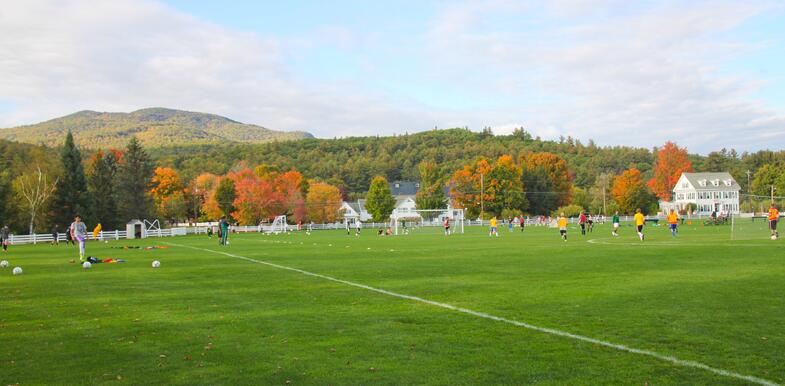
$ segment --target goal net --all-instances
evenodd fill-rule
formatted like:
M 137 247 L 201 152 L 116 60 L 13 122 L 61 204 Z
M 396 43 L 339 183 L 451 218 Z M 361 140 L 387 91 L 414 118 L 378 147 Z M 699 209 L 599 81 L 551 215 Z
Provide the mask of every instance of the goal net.
M 432 232 L 444 232 L 445 228 L 445 222 L 449 223 L 451 233 L 464 233 L 464 213 L 463 209 L 455 209 L 447 208 L 444 209 L 413 210 L 401 213 L 393 213 L 391 216 L 391 222 L 395 235 L 403 235 L 415 232 L 421 233 L 425 231 Z
M 269 228 L 269 232 L 276 234 L 287 232 L 289 229 L 286 216 L 281 214 L 280 216 L 276 216 L 273 222 Z

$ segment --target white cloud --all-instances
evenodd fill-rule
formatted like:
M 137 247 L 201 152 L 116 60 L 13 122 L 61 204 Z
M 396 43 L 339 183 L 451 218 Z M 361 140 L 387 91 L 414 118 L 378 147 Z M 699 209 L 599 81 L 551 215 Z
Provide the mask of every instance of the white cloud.
M 571 6 L 563 4 L 545 6 L 545 11 L 533 6 L 518 11 L 522 31 L 499 33 L 497 29 L 474 27 L 506 15 L 512 8 L 506 3 L 493 2 L 490 7 L 477 2 L 466 2 L 444 12 L 431 29 L 429 47 L 435 56 L 453 56 L 452 63 L 459 63 L 467 68 L 490 68 L 501 84 L 486 81 L 483 86 L 501 93 L 510 93 L 510 89 L 534 88 L 527 93 L 546 96 L 541 102 L 520 108 L 528 127 L 551 133 L 555 130 L 581 138 L 592 138 L 606 144 L 630 144 L 648 147 L 671 139 L 698 151 L 707 151 L 718 147 L 758 148 L 772 145 L 770 133 L 781 130 L 785 115 L 751 99 L 748 94 L 761 84 L 760 80 L 720 75 L 717 68 L 720 63 L 744 50 L 754 49 L 753 45 L 730 40 L 721 35 L 769 8 L 760 4 L 744 3 L 697 3 L 690 5 L 666 5 L 614 14 L 597 4 L 592 13 L 612 16 L 576 18 L 573 12 L 570 18 L 560 18 Z M 533 30 L 525 26 L 532 19 L 552 18 L 550 24 L 560 26 Z M 498 117 L 500 125 L 511 118 L 502 112 Z M 466 68 L 452 68 L 455 74 L 466 73 Z
M 567 135 L 604 144 L 628 144 L 650 147 L 669 139 L 703 152 L 722 147 L 753 149 L 769 146 L 785 147 L 781 134 L 785 125 L 784 114 L 748 96 L 767 80 L 729 76 L 716 70 L 726 60 L 756 48 L 755 43 L 730 39 L 728 32 L 769 8 L 755 3 L 665 3 L 653 6 L 609 0 L 569 0 L 538 3 L 501 0 L 450 3 L 432 21 L 425 36 L 407 36 L 401 40 L 372 31 L 359 31 L 340 25 L 325 24 L 286 39 L 240 32 L 201 20 L 151 0 L 121 0 L 96 2 L 85 0 L 37 1 L 6 3 L 0 13 L 0 127 L 40 121 L 79 110 L 128 111 L 144 107 L 160 106 L 210 112 L 276 129 L 307 130 L 323 137 L 384 134 L 451 126 L 492 127 L 500 134 L 521 126 L 547 139 Z M 436 108 L 426 105 L 427 96 L 393 94 L 371 89 L 367 78 L 347 76 L 338 81 L 308 79 L 289 68 L 290 60 L 307 60 L 306 50 L 325 48 L 350 52 L 369 73 L 388 64 L 373 55 L 403 42 L 416 42 L 407 53 L 426 59 L 412 63 L 427 63 L 418 74 L 401 75 L 400 82 L 417 82 L 423 79 L 470 99 L 472 95 L 500 95 L 501 104 L 478 103 L 476 108 Z
M 281 41 L 235 31 L 197 19 L 156 2 L 127 0 L 100 2 L 76 0 L 63 2 L 41 1 L 18 2 L 5 5 L 0 16 L 0 101 L 11 101 L 13 110 L 0 116 L 0 127 L 35 122 L 83 109 L 106 111 L 127 111 L 150 106 L 162 106 L 223 114 L 235 119 L 278 129 L 315 130 L 315 134 L 326 136 L 374 133 L 379 127 L 389 130 L 411 130 L 432 126 L 433 118 L 420 106 L 364 90 L 355 84 L 317 83 L 301 81 L 287 69 Z M 323 37 L 345 47 L 354 44 L 354 35 L 346 29 L 335 27 L 322 28 Z

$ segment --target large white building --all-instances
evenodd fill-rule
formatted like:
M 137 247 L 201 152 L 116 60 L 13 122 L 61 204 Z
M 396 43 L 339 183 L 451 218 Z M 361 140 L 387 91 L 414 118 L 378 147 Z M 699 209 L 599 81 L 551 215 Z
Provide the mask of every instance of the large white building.
M 674 187 L 672 202 L 661 202 L 661 210 L 666 211 L 671 209 L 684 210 L 691 203 L 696 205 L 695 212 L 700 214 L 723 213 L 737 214 L 740 210 L 739 205 L 739 194 L 741 187 L 729 173 L 724 172 L 716 173 L 683 173 Z

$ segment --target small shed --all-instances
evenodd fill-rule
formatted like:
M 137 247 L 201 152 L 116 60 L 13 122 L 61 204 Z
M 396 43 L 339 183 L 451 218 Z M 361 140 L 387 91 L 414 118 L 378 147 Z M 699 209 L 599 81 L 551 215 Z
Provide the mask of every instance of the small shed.
M 127 223 L 126 228 L 127 235 L 127 239 L 140 239 L 146 237 L 146 230 L 144 222 L 138 219 L 133 219 Z

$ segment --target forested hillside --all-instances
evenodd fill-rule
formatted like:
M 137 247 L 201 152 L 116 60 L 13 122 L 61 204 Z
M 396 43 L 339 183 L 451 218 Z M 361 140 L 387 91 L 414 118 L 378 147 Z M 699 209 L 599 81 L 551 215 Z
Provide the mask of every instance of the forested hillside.
M 178 146 L 194 144 L 212 144 L 232 142 L 257 143 L 276 141 L 293 140 L 313 137 L 307 133 L 274 131 L 260 126 L 240 123 L 218 115 L 161 108 L 149 108 L 126 113 L 83 111 L 37 124 L 7 129 L 0 129 L 0 138 L 21 142 L 54 146 L 60 146 L 64 141 L 67 131 L 73 132 L 78 145 L 87 148 L 119 148 L 125 145 L 131 136 L 135 136 L 146 147 L 157 147 Z
M 642 148 L 618 147 L 598 147 L 590 141 L 587 145 L 569 137 L 561 141 L 548 141 L 535 138 L 523 130 L 507 136 L 494 136 L 489 131 L 478 132 L 458 128 L 387 137 L 355 137 L 339 139 L 307 139 L 299 141 L 279 142 L 256 145 L 190 146 L 150 150 L 151 154 L 163 165 L 175 167 L 186 177 L 192 177 L 203 171 L 222 174 L 242 160 L 250 164 L 267 164 L 282 170 L 295 168 L 311 178 L 320 178 L 338 183 L 351 192 L 366 192 L 373 175 L 384 175 L 390 180 L 419 180 L 417 165 L 424 160 L 436 162 L 442 174 L 447 174 L 478 157 L 494 158 L 507 153 L 516 158 L 526 152 L 553 152 L 566 159 L 579 187 L 591 185 L 599 174 L 606 172 L 617 173 L 631 167 L 636 167 L 645 173 L 651 170 L 653 159 L 652 151 Z

